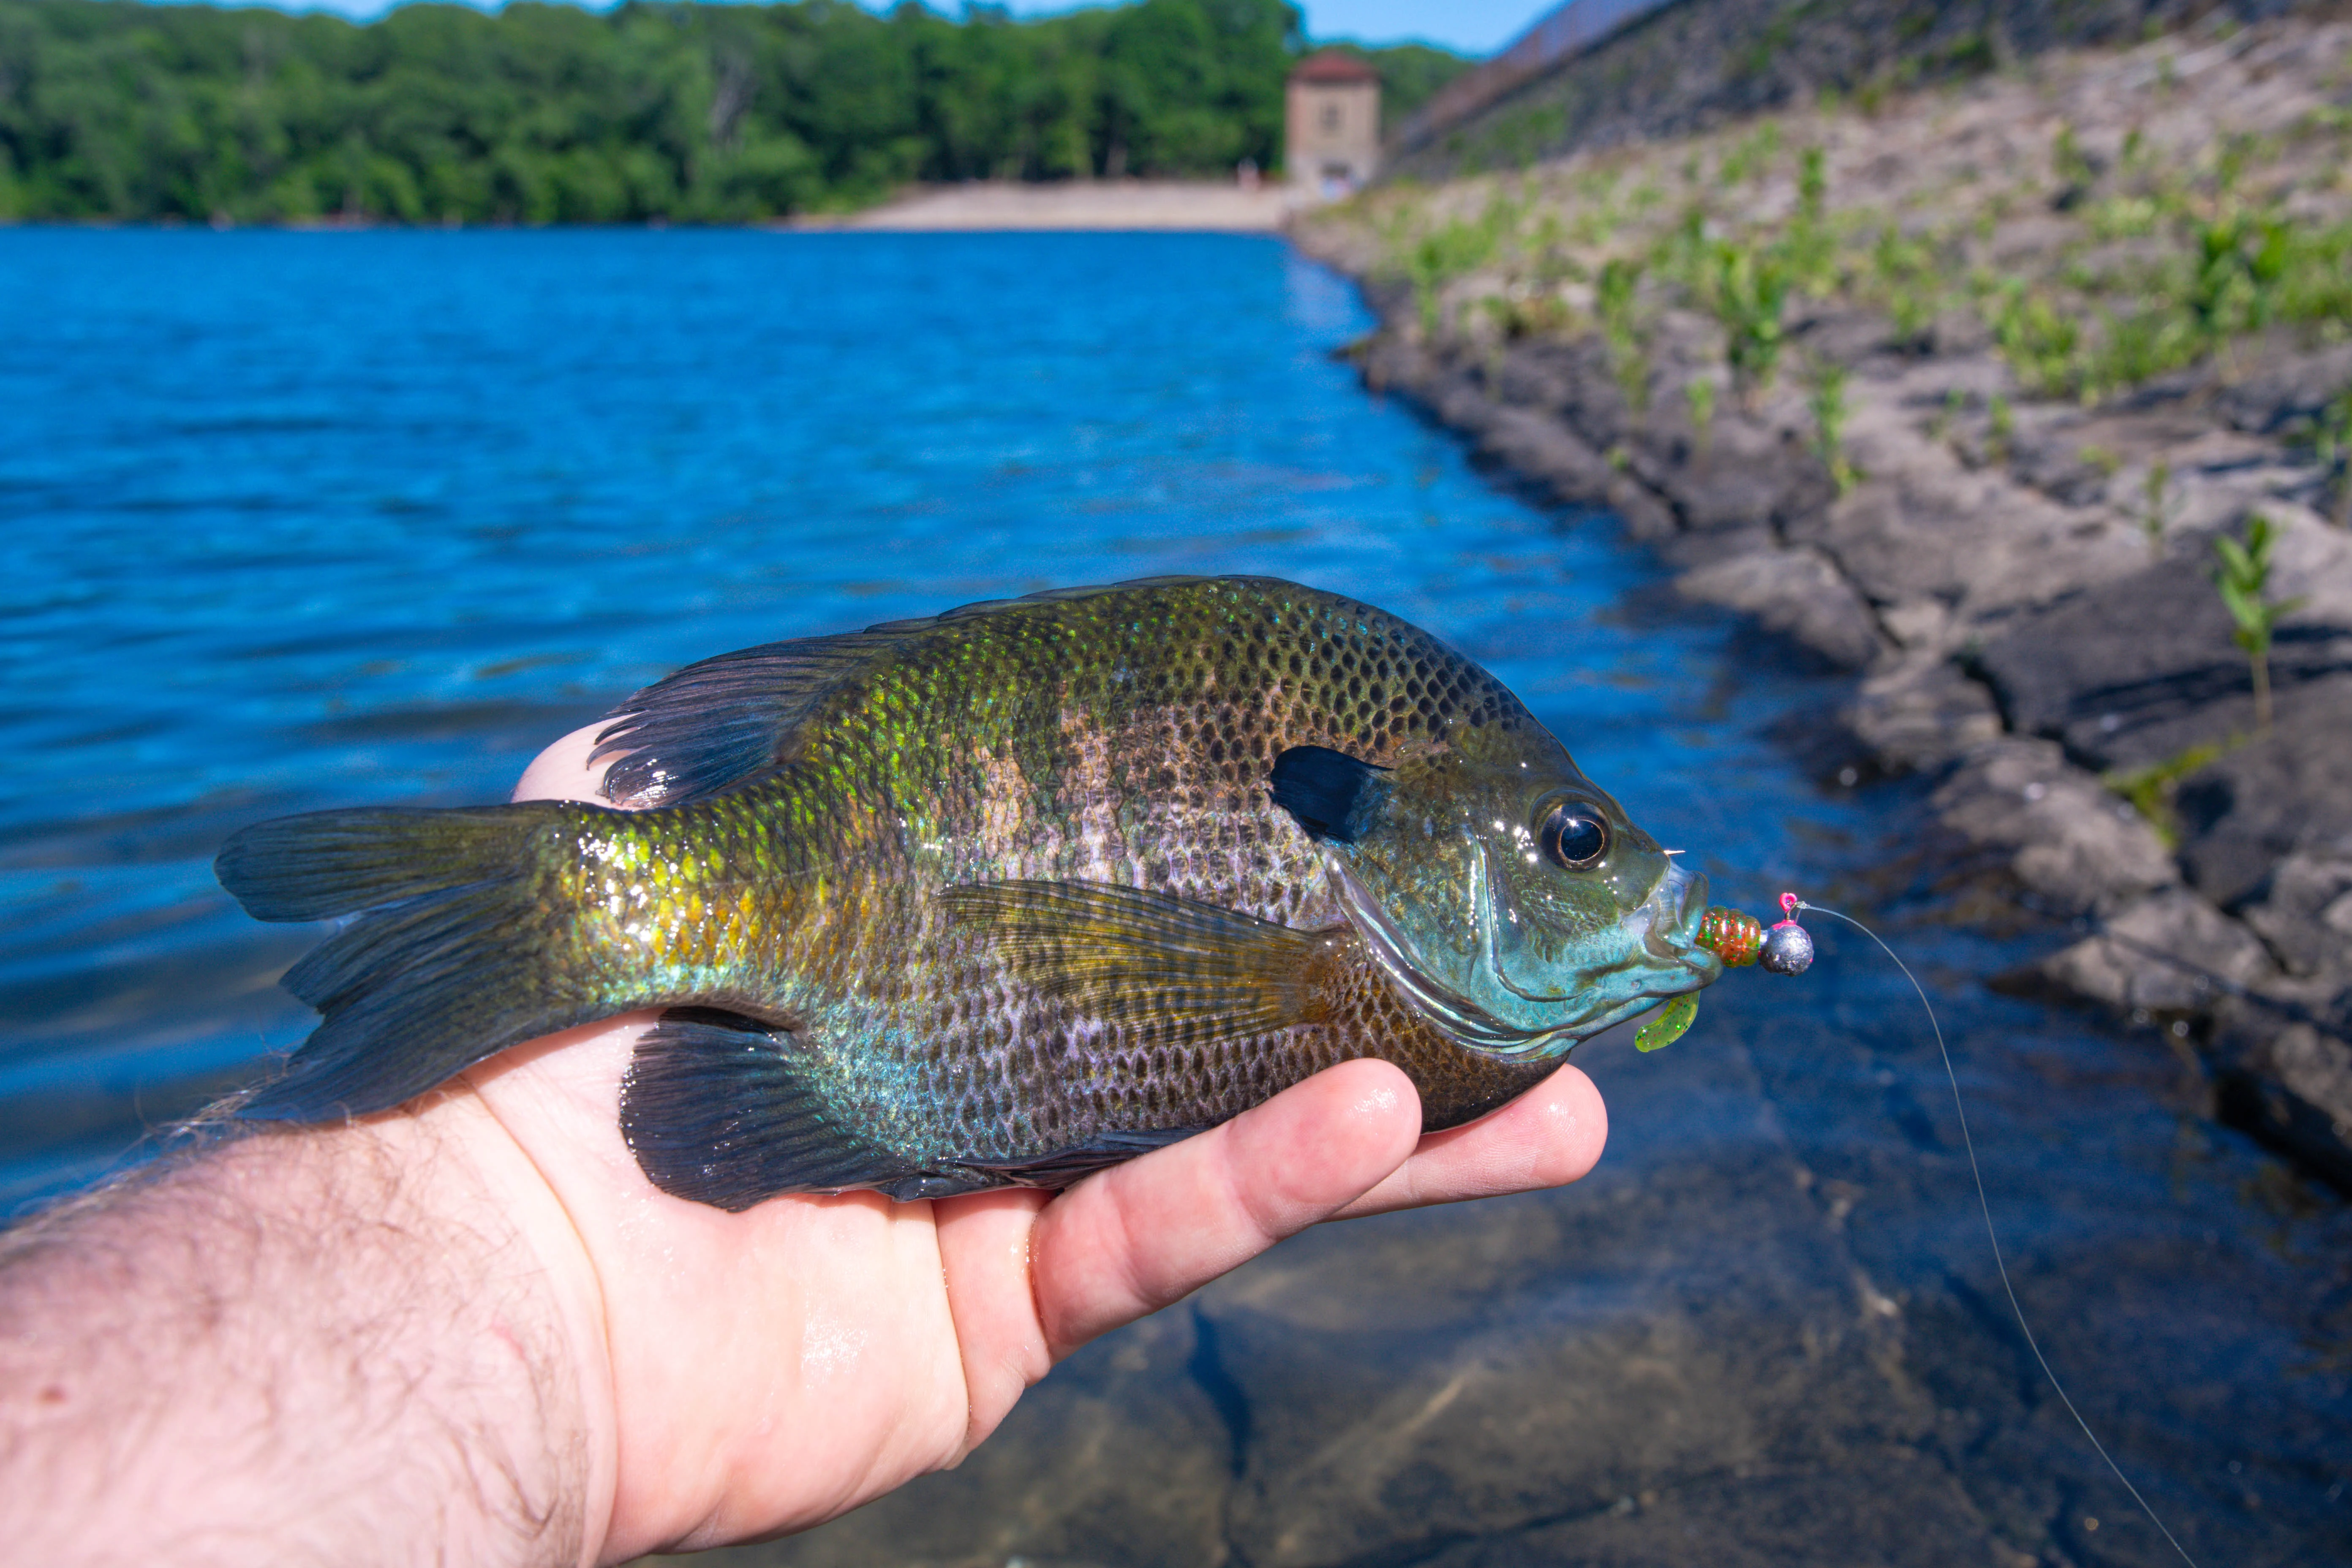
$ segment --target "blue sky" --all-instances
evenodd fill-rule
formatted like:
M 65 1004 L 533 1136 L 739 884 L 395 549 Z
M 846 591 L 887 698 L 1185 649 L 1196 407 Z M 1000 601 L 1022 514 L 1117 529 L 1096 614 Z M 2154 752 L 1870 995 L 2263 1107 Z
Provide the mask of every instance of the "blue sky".
M 1318 38 L 1352 38 L 1377 44 L 1416 38 L 1478 56 L 1495 51 L 1551 7 L 1557 0 L 1303 0 L 1309 36 Z M 325 10 L 355 16 L 373 16 L 389 8 L 388 0 L 317 0 L 310 5 L 289 1 L 278 8 L 294 10 Z M 1011 10 L 1023 16 L 1071 8 L 1066 0 L 1011 0 Z M 929 0 L 937 9 L 953 10 L 953 0 Z M 880 10 L 887 4 L 864 0 Z

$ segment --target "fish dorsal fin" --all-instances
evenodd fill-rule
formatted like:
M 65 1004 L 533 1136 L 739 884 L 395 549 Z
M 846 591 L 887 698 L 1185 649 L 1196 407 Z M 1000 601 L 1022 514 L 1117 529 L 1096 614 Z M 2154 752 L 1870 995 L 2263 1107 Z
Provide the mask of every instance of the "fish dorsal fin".
M 1318 1020 L 1323 1013 L 1317 981 L 1341 944 L 1356 941 L 1348 928 L 1303 931 L 1181 897 L 1100 882 L 1016 880 L 951 887 L 941 895 L 953 919 L 991 942 L 1015 981 L 1150 1040 L 1197 1045 L 1253 1035 Z
M 1055 589 L 1021 598 L 978 602 L 928 617 L 883 623 L 857 632 L 772 643 L 699 660 L 640 690 L 611 712 L 590 759 L 592 764 L 612 758 L 602 784 L 606 800 L 632 807 L 682 805 L 757 782 L 787 760 L 794 735 L 825 694 L 861 670 L 925 635 L 961 622 L 1024 607 L 1073 601 L 1115 592 L 1178 586 L 1207 579 L 1163 576 L 1096 587 Z
M 792 737 L 822 697 L 847 676 L 907 640 L 905 633 L 871 631 L 768 644 L 700 660 L 637 692 L 610 714 L 589 763 L 614 758 L 601 784 L 606 799 L 632 807 L 683 805 L 763 777 L 782 761 Z

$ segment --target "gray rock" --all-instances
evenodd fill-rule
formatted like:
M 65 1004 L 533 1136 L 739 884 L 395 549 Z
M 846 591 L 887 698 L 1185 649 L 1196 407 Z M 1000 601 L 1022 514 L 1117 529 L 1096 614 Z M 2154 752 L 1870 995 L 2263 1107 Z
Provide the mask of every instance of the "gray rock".
M 2352 854 L 2290 854 L 2273 869 L 2265 899 L 2243 910 L 2242 919 L 2265 941 L 2288 974 L 2298 978 L 2326 976 L 2352 984 Z
M 2222 388 L 2215 401 L 2215 410 L 2237 430 L 2267 435 L 2284 434 L 2318 420 L 2332 399 L 2352 391 L 2352 342 L 2305 353 L 2287 343 L 2270 344 L 2247 355 L 2254 368 L 2236 382 Z
M 1791 431 L 1774 428 L 1730 411 L 1718 411 L 1702 441 L 1680 430 L 1654 431 L 1633 444 L 1645 482 L 1672 500 L 1685 529 L 1702 534 L 1780 527 L 1827 507 L 1835 500 L 1835 486 L 1817 456 Z
M 1618 477 L 1601 454 L 1559 420 L 1522 408 L 1500 409 L 1480 441 L 1480 450 L 1523 479 L 1540 486 L 1555 500 L 1567 504 L 1603 504 Z
M 2275 726 L 2271 735 L 2234 751 L 2180 782 L 2175 805 L 2183 827 L 2182 857 L 2193 886 L 2226 908 L 2259 892 L 2282 858 L 2298 850 L 2336 856 L 2352 852 L 2352 673 L 2280 691 Z
M 1834 1407 L 1880 1432 L 1917 1434 L 1932 1427 L 1933 1409 L 1882 1367 L 1903 1354 L 1904 1310 L 1869 1282 L 1803 1172 L 1763 1137 L 1728 1192 L 1669 1160 L 1639 1171 L 1609 1167 L 1570 1194 L 1482 1205 L 1475 1226 L 1440 1212 L 1387 1217 L 1376 1237 L 1327 1233 L 1301 1239 L 1202 1300 L 1223 1363 L 1251 1394 L 1248 1458 L 1227 1517 L 1234 1558 L 1265 1567 L 1416 1561 L 1464 1537 L 1497 1538 L 1543 1521 L 1595 1514 L 1681 1478 L 1832 1471 L 1844 1455 L 1806 1413 Z M 1739 1333 L 1734 1321 L 1769 1302 L 1787 1329 L 1767 1336 Z M 1345 1239 L 1346 1289 L 1325 1260 Z M 1531 1299 L 1548 1302 L 1534 1319 L 1507 1308 Z M 1625 1114 L 1654 1081 L 1612 1101 Z
M 2041 977 L 2064 993 L 2121 1008 L 2183 1014 L 2207 1011 L 2223 991 L 2216 979 L 2243 987 L 2257 984 L 2273 973 L 2265 951 L 2252 932 L 2185 889 L 2172 888 L 2154 894 L 2105 921 L 2102 931 L 2052 956 L 2038 966 Z
M 1891 471 L 1875 453 L 1860 458 L 1870 478 L 1838 505 L 1789 523 L 1790 540 L 1821 546 L 1873 604 L 1933 597 L 1975 616 L 2047 604 L 2079 585 L 2116 576 L 2120 555 L 2107 528 L 1994 475 L 1955 469 L 1948 455 L 1920 449 Z
M 2063 740 L 2069 752 L 2097 768 L 2132 769 L 2170 760 L 2197 744 L 2223 742 L 2251 724 L 2252 681 L 2245 656 L 2231 642 L 2233 624 L 2214 588 L 2200 546 L 2125 578 L 2085 588 L 2038 612 L 2026 614 L 1979 649 L 1974 662 L 1992 686 L 2014 731 Z M 2352 667 L 2352 633 L 2339 627 L 2290 624 L 2280 630 L 2272 662 L 2273 681 L 2282 691 Z
M 2221 1042 L 2226 1063 L 2221 1075 L 2221 1114 L 2344 1185 L 2352 1187 L 2352 1044 L 2301 1022 L 2281 1028 L 2258 1007 L 2234 1008 L 2236 1027 Z
M 1859 669 L 1869 666 L 1886 647 L 1869 606 L 1818 551 L 1801 548 L 1752 550 L 1687 571 L 1676 579 L 1676 589 L 1687 598 L 1739 611 L 1814 653 L 1837 668 Z
M 1842 716 L 1846 729 L 1872 751 L 1882 767 L 1891 772 L 1940 769 L 2001 734 L 2000 720 L 1984 685 L 1969 678 L 1952 661 L 1929 648 L 1912 651 L 1895 667 L 1867 678 Z
M 2178 882 L 2179 871 L 2152 827 L 2126 805 L 2067 762 L 2054 742 L 2004 738 L 1976 748 L 1930 799 L 1939 820 L 1978 847 L 2003 850 L 2018 880 L 2056 908 L 2070 912 L 2111 909 Z

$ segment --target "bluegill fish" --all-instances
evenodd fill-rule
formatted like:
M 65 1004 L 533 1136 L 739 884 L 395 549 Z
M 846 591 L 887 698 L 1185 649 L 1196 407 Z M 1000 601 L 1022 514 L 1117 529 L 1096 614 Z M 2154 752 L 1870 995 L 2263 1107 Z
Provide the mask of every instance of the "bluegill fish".
M 349 809 L 264 822 L 237 834 L 217 860 L 220 881 L 263 921 L 357 917 L 285 976 L 324 1021 L 243 1114 L 307 1121 L 389 1109 L 514 1043 L 640 1007 L 669 1008 L 640 1046 L 623 1087 L 623 1131 L 650 1178 L 669 1193 L 737 1209 L 784 1192 L 877 1188 L 904 1201 L 1008 1184 L 1053 1185 L 1220 1122 L 1339 1060 L 1379 1056 L 1412 1078 L 1429 1130 L 1471 1121 L 1548 1076 L 1577 1041 L 1717 979 L 1723 964 L 1701 940 L 1706 881 L 1679 868 L 1497 680 L 1396 616 L 1332 595 L 1266 578 L 1169 578 L 1053 593 L 727 655 L 686 668 L 627 700 L 601 736 L 604 805 L 539 802 L 455 810 Z

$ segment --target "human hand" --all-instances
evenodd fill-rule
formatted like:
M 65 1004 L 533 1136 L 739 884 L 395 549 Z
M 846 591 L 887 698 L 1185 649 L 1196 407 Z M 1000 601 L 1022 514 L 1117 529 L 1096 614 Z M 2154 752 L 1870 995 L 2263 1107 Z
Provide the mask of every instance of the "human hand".
M 1221 1127 L 1088 1177 L 1059 1195 L 1020 1188 L 900 1205 L 873 1193 L 777 1197 L 738 1215 L 667 1196 L 646 1180 L 617 1130 L 620 1080 L 650 1014 L 636 1014 L 517 1047 L 467 1075 L 480 1106 L 524 1154 L 556 1202 L 517 1200 L 509 1209 L 562 1303 L 581 1366 L 586 1555 L 611 1563 L 662 1548 L 699 1548 L 812 1527 L 930 1470 L 953 1465 L 996 1427 L 1024 1391 L 1079 1344 L 1172 1302 L 1288 1236 L 1319 1221 L 1549 1186 L 1581 1177 L 1599 1158 L 1607 1125 L 1598 1090 L 1572 1066 L 1477 1123 L 1423 1137 L 1413 1087 L 1395 1066 L 1366 1059 L 1330 1068 Z M 600 800 L 587 759 L 596 731 L 583 729 L 552 746 L 527 769 L 515 797 Z

